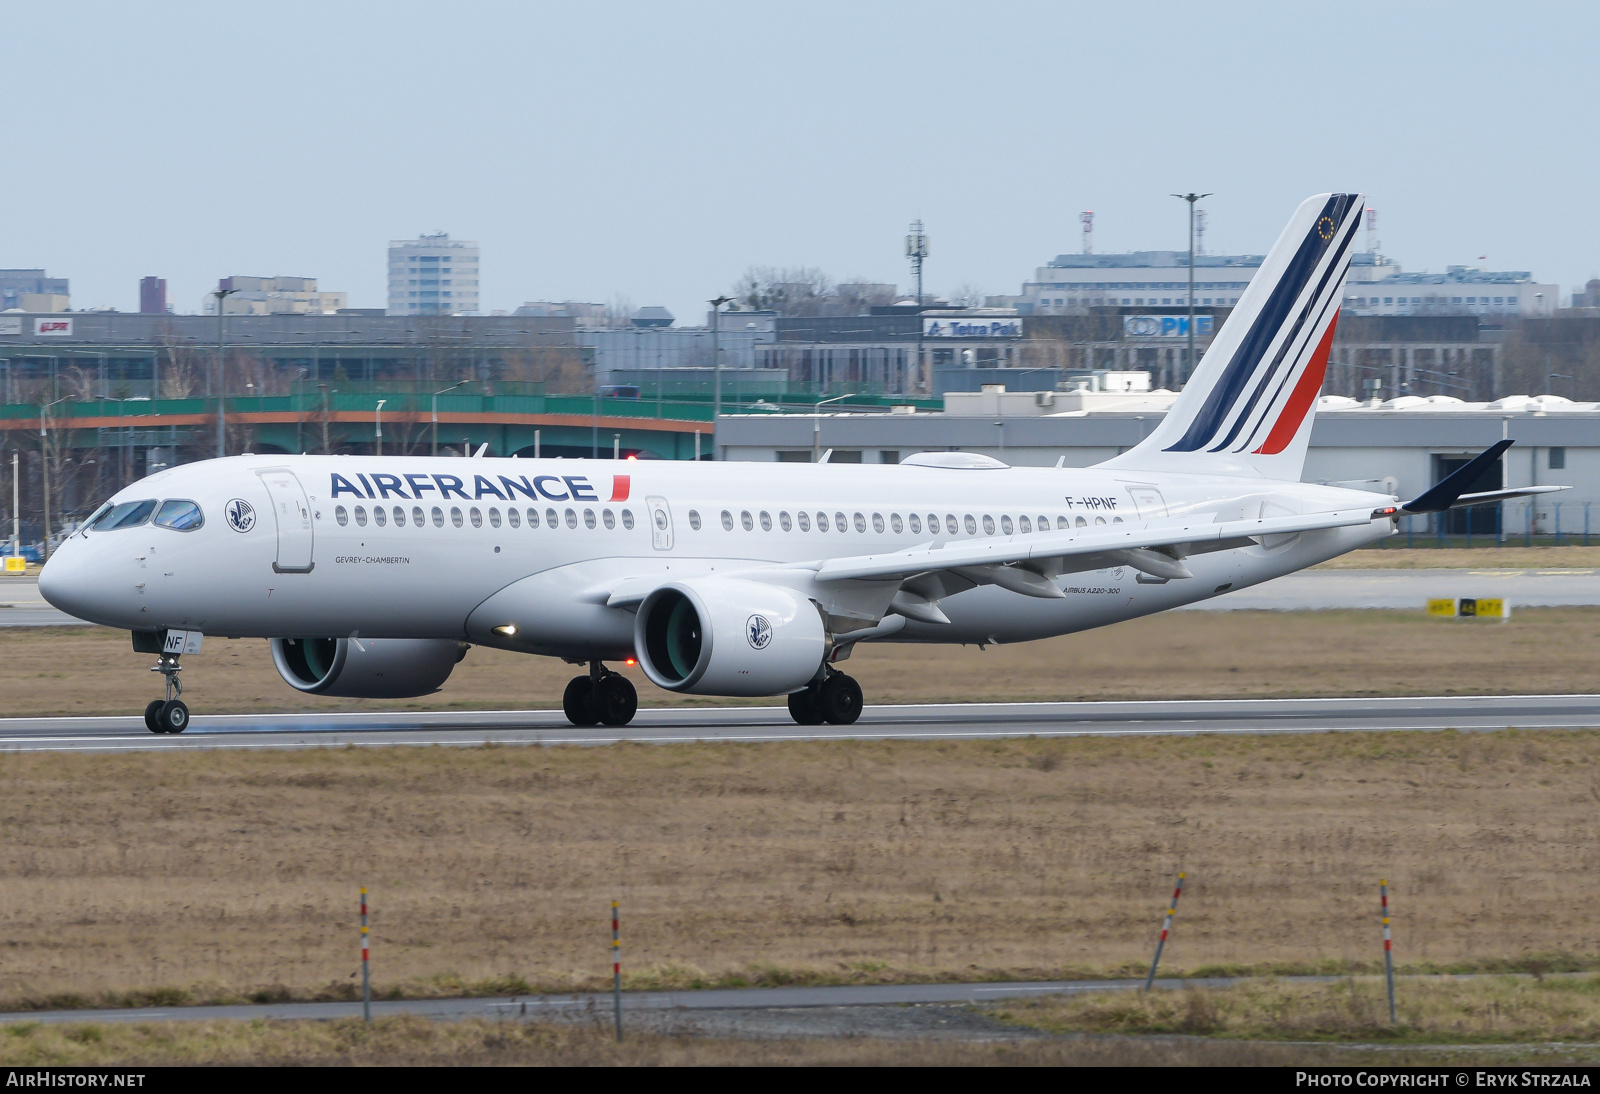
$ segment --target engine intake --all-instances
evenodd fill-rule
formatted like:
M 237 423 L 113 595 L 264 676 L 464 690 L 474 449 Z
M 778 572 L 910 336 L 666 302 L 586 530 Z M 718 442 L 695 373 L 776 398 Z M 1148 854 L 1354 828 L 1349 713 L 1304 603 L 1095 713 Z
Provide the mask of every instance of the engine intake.
M 367 698 L 400 698 L 421 696 L 437 691 L 470 648 L 467 644 L 451 640 L 417 639 L 274 638 L 270 640 L 274 663 L 284 681 L 301 692 L 340 697 Z
M 790 590 L 757 582 L 730 578 L 702 578 L 669 583 L 651 592 L 640 605 L 635 622 L 635 652 L 646 675 L 661 688 L 685 693 L 736 696 L 768 696 L 796 691 L 814 679 L 827 652 L 827 639 L 820 614 L 808 599 Z

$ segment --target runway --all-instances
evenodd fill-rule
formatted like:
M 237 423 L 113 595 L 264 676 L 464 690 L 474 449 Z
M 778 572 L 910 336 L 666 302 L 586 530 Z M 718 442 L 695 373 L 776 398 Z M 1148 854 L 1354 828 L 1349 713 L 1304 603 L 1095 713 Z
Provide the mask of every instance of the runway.
M 1600 606 L 1600 569 L 1517 570 L 1513 569 L 1438 569 L 1416 570 L 1377 569 L 1373 570 L 1308 570 L 1211 599 L 1181 610 L 1243 610 L 1422 609 L 1429 598 L 1470 596 L 1509 599 L 1515 607 Z M 38 593 L 37 578 L 0 577 L 0 627 L 28 627 L 90 625 L 50 606 Z
M 856 740 L 909 740 L 1169 736 L 1195 735 L 1522 729 L 1575 729 L 1600 727 L 1600 695 L 1547 696 L 1356 698 L 869 706 L 857 724 L 848 727 L 796 725 L 783 707 L 720 707 L 645 709 L 626 727 L 572 727 L 557 711 L 480 711 L 254 715 L 194 715 L 190 730 L 176 737 L 150 735 L 140 717 L 0 718 L 0 752 L 78 751 L 111 752 L 168 749 L 294 749 L 354 746 L 602 745 L 623 742 L 659 744 Z

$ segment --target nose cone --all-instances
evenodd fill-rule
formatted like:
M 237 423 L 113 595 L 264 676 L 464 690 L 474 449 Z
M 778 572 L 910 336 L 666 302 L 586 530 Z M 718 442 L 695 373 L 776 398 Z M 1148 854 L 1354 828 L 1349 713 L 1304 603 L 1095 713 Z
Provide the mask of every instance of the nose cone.
M 104 566 L 96 566 L 91 545 L 82 539 L 74 538 L 63 543 L 44 566 L 39 576 L 39 592 L 44 599 L 59 610 L 83 620 L 114 626 L 130 626 L 121 617 L 124 613 L 116 611 L 114 592 Z

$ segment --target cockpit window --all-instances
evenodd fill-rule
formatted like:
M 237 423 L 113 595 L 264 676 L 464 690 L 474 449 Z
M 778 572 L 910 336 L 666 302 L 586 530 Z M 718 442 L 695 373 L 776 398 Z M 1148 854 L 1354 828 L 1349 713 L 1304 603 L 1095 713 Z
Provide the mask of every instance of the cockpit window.
M 156 501 L 152 499 L 119 503 L 106 512 L 93 525 L 93 530 L 106 531 L 138 526 L 149 520 L 157 505 Z
M 181 499 L 170 499 L 162 502 L 154 517 L 154 523 L 158 526 L 184 531 L 199 529 L 204 523 L 203 514 L 199 506 L 193 501 Z

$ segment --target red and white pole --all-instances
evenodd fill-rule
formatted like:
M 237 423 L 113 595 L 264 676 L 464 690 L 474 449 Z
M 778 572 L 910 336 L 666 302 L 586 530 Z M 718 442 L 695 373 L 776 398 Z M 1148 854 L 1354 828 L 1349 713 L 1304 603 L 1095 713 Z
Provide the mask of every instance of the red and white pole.
M 363 1012 L 364 1021 L 371 1023 L 370 998 L 369 953 L 367 890 L 363 885 L 360 889 L 360 918 Z
M 1167 910 L 1155 953 L 1144 990 L 1148 992 L 1153 985 L 1158 965 L 1168 937 L 1186 876 L 1186 872 L 1180 872 L 1171 901 Z
M 612 916 L 611 923 L 613 935 L 614 1010 L 615 1014 L 616 1038 L 620 1042 L 622 1038 L 622 1016 L 620 996 L 620 956 L 619 907 L 618 902 L 614 900 L 611 903 Z
M 1380 889 L 1384 955 L 1389 1007 L 1391 1024 L 1397 1024 L 1392 950 L 1391 927 L 1387 891 L 1387 883 L 1385 879 L 1380 879 Z

